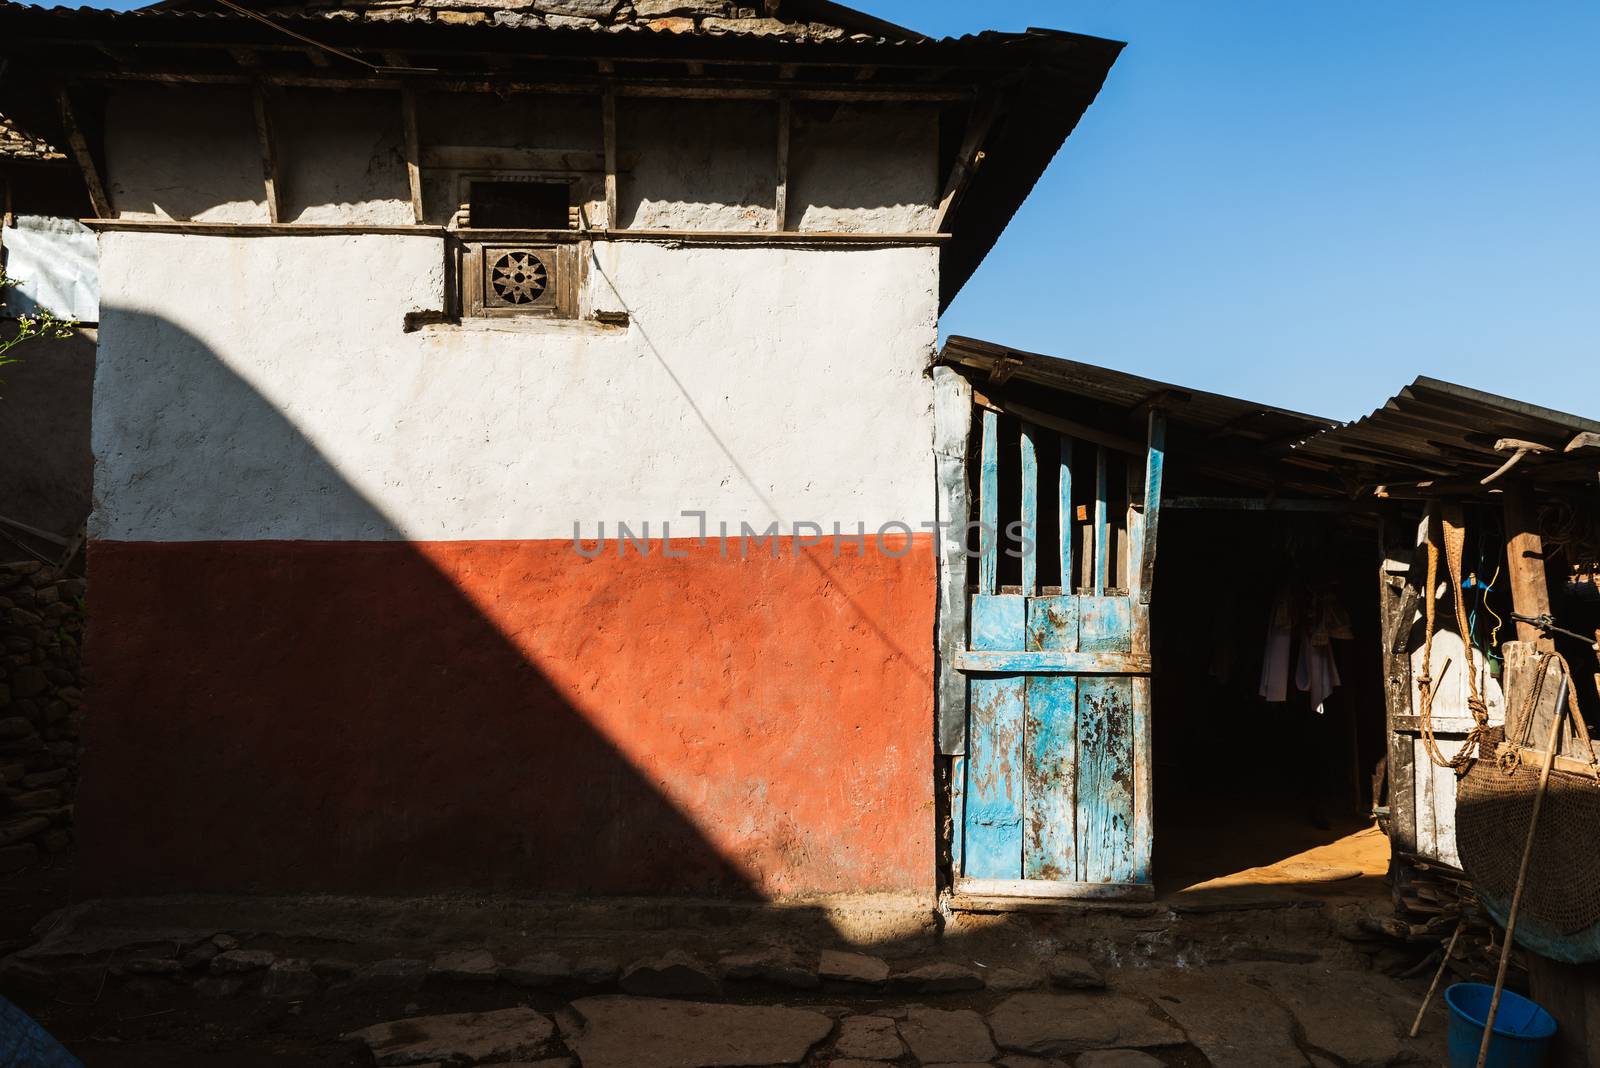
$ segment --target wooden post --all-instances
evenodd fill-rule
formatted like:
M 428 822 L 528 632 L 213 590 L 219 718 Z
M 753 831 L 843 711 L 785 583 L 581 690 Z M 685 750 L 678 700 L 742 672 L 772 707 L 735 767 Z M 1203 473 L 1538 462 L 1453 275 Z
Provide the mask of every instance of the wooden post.
M 69 147 L 80 168 L 92 209 L 98 218 L 111 218 L 112 209 L 98 170 L 89 149 L 87 142 L 77 124 L 67 89 L 64 85 L 56 87 L 61 120 L 67 136 Z
M 608 90 L 602 96 L 602 109 L 605 171 L 604 190 L 606 209 L 606 229 L 619 229 L 618 220 L 617 142 L 616 121 L 616 98 L 614 92 Z
M 282 222 L 280 207 L 280 185 L 277 160 L 265 93 L 261 85 L 257 83 L 252 90 L 256 127 L 262 163 L 265 198 L 270 223 L 275 224 Z
M 791 102 L 786 96 L 778 100 L 778 131 L 776 169 L 775 227 L 778 232 L 787 231 L 788 209 L 788 182 L 791 126 Z
M 1537 523 L 1537 513 L 1531 487 L 1526 481 L 1506 485 L 1504 504 L 1507 558 L 1514 611 L 1522 615 L 1537 616 L 1550 614 L 1550 602 L 1544 567 L 1545 556 Z M 1541 648 L 1553 648 L 1553 643 L 1531 624 L 1517 622 L 1517 640 L 1538 643 Z
M 420 141 L 414 91 L 403 88 L 401 96 L 404 138 L 409 189 L 414 222 L 421 225 L 424 221 L 424 208 L 420 164 Z

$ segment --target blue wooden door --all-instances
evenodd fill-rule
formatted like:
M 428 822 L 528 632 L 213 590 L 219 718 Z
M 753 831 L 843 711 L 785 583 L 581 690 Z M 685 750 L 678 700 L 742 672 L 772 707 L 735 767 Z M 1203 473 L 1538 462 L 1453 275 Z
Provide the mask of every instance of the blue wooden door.
M 959 893 L 1008 896 L 1139 897 L 1151 894 L 1150 707 L 1148 617 L 1162 474 L 1164 423 L 1159 411 L 1150 415 L 1148 443 L 1134 455 L 1108 456 L 1109 445 L 1086 442 L 1023 422 L 1016 432 L 1020 485 L 1016 494 L 1001 492 L 1001 420 L 993 409 L 982 412 L 978 498 L 982 539 L 975 593 L 970 597 L 968 650 L 954 664 L 968 679 L 967 753 L 953 758 L 952 855 Z M 1120 523 L 1113 516 L 1112 466 L 1126 473 Z M 1018 557 L 1019 583 L 1000 585 L 1002 552 Z M 1050 552 L 1058 587 L 1040 586 L 1041 557 Z M 1093 483 L 1075 496 L 1074 469 Z M 1038 536 L 1047 526 L 1054 533 L 1047 546 Z M 1001 501 L 1016 502 L 1003 518 Z

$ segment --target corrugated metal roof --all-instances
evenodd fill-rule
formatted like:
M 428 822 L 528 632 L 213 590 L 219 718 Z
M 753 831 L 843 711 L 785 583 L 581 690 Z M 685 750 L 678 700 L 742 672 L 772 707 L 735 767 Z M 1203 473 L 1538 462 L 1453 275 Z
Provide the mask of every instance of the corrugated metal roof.
M 1550 451 L 1527 454 L 1519 464 L 1518 475 L 1541 482 L 1595 483 L 1600 450 L 1564 451 L 1580 433 L 1600 434 L 1600 422 L 1436 379 L 1420 377 L 1368 416 L 1311 438 L 1295 447 L 1295 454 L 1327 462 L 1357 465 L 1367 472 L 1367 481 L 1400 481 L 1441 479 L 1479 479 L 1498 468 L 1510 457 L 1512 449 L 1496 450 L 1496 444 L 1507 439 L 1536 443 Z
M 1094 99 L 1123 46 L 1120 42 L 1060 31 L 986 32 L 955 39 L 893 38 L 859 31 L 825 39 L 749 33 L 660 32 L 640 26 L 509 25 L 488 20 L 465 25 L 410 18 L 425 9 L 400 6 L 401 20 L 272 14 L 275 27 L 224 9 L 142 8 L 127 12 L 23 5 L 0 0 L 0 53 L 11 65 L 0 87 L 0 105 L 48 138 L 60 135 L 57 106 L 47 87 L 60 79 L 90 85 L 147 77 L 159 81 L 238 79 L 241 85 L 280 77 L 361 79 L 377 88 L 409 87 L 425 92 L 433 82 L 458 91 L 452 79 L 469 79 L 486 92 L 519 80 L 569 85 L 597 92 L 616 82 L 692 82 L 698 89 L 714 91 L 750 82 L 771 93 L 847 88 L 853 95 L 939 99 L 945 155 L 953 157 L 978 97 L 995 99 L 997 116 L 981 142 L 980 162 L 943 222 L 950 239 L 940 246 L 940 301 L 946 307 L 982 261 Z M 285 37 L 285 29 L 385 66 L 362 66 Z M 795 13 L 845 18 L 823 0 L 804 0 Z M 406 67 L 391 69 L 389 55 L 402 57 Z M 602 58 L 615 67 L 603 75 L 596 66 Z
M 1261 441 L 1294 443 L 1341 425 L 1335 420 L 1260 404 L 1248 400 L 1196 390 L 1095 365 L 1008 348 L 966 337 L 952 336 L 944 346 L 941 361 L 990 373 L 1001 366 L 1001 377 L 1019 379 L 1122 409 L 1136 409 L 1164 400 L 1170 421 L 1205 431 Z
M 1516 467 L 1516 476 L 1550 488 L 1600 488 L 1600 447 L 1587 446 L 1579 434 L 1600 434 L 1600 422 L 1423 376 L 1364 418 L 1346 423 L 1154 380 L 1094 365 L 1023 351 L 964 337 L 951 337 L 940 361 L 984 374 L 996 386 L 1018 380 L 1124 412 L 1161 404 L 1171 425 L 1193 430 L 1192 441 L 1221 446 L 1241 439 L 1249 445 L 1249 460 L 1278 466 L 1282 485 L 1302 491 L 1368 496 L 1377 486 L 1427 482 L 1437 491 L 1469 495 L 1491 492 L 1494 486 L 1480 486 L 1480 480 L 1507 462 L 1515 448 L 1495 448 L 1508 440 L 1535 443 L 1548 451 L 1527 453 Z

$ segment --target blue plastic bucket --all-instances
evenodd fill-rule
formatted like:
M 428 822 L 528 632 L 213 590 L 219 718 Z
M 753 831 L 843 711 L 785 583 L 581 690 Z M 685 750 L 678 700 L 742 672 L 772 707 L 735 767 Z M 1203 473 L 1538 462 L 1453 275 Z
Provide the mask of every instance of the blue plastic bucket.
M 1540 1068 L 1545 1064 L 1552 1039 L 1557 1029 L 1556 1021 L 1546 1010 L 1530 1000 L 1507 990 L 1502 992 L 1485 1068 Z M 1448 1032 L 1449 1068 L 1475 1068 L 1493 993 L 1491 985 L 1460 982 L 1447 988 L 1444 995 L 1451 1014 Z

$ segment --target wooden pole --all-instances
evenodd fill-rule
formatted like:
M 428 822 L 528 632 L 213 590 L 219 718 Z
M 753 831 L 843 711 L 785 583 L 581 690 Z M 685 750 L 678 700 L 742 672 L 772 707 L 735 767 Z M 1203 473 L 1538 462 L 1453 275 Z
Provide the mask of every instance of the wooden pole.
M 1524 481 L 1506 485 L 1504 507 L 1507 540 L 1506 547 L 1513 606 L 1517 613 L 1531 617 L 1550 614 L 1550 602 L 1544 567 L 1545 556 L 1537 523 L 1537 513 L 1531 486 Z M 1552 642 L 1536 627 L 1527 623 L 1517 622 L 1517 640 L 1536 644 L 1542 649 L 1554 648 Z
M 1567 697 L 1569 681 L 1564 671 L 1556 692 L 1555 708 L 1545 748 L 1545 763 L 1541 770 L 1530 816 L 1530 821 L 1512 899 L 1508 911 L 1504 939 L 1488 1014 L 1477 1060 L 1477 1068 L 1485 1068 L 1512 948 L 1517 916 L 1530 862 L 1539 815 L 1546 792 L 1563 719 L 1562 713 Z M 1545 665 L 1541 659 L 1539 669 L 1544 671 Z
M 1462 932 L 1467 924 L 1466 916 L 1462 914 L 1445 950 L 1443 958 L 1427 991 L 1408 1035 L 1409 1038 L 1416 1038 L 1418 1034 L 1427 1010 L 1452 957 L 1453 951 Z

